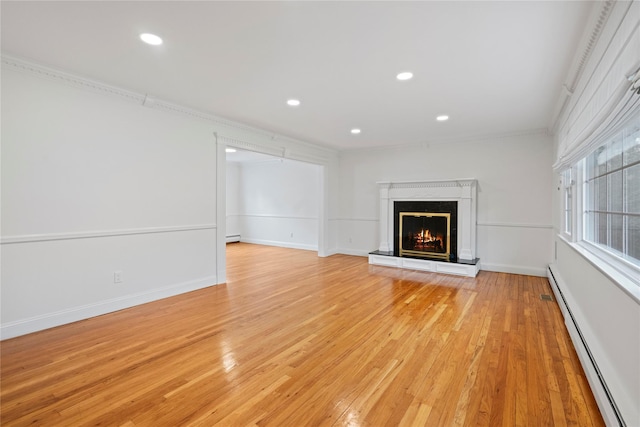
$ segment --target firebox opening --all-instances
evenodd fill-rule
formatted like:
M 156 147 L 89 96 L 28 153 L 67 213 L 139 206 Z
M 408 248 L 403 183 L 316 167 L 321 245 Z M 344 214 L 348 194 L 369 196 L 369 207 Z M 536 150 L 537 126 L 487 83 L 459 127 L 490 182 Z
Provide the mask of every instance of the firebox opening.
M 397 257 L 419 258 L 441 260 L 452 262 L 457 262 L 458 236 L 457 232 L 458 218 L 458 201 L 440 200 L 395 200 L 393 204 L 393 255 Z M 401 229 L 401 224 L 405 222 L 402 226 L 403 232 L 408 226 L 404 217 L 417 216 L 421 217 L 416 219 L 417 225 L 414 234 L 420 232 L 423 224 L 419 221 L 424 221 L 426 227 L 431 231 L 423 238 L 421 233 L 419 239 L 414 237 L 420 243 L 418 249 L 410 248 L 403 244 Z M 401 216 L 404 212 L 403 218 L 402 222 Z M 440 240 L 440 246 L 436 243 Z
M 399 217 L 399 224 L 400 228 L 398 245 L 400 256 L 416 256 L 421 257 L 449 259 L 450 255 L 451 215 L 447 213 L 415 212 L 400 212 Z

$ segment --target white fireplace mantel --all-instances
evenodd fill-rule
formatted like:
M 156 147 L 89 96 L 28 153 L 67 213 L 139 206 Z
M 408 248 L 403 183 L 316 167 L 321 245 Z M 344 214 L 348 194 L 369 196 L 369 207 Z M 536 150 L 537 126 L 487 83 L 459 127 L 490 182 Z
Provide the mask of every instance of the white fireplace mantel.
M 387 182 L 377 182 L 380 195 L 380 241 L 379 252 L 392 252 L 394 248 L 394 201 L 458 201 L 457 258 L 464 260 L 474 260 L 476 256 L 477 190 L 477 179 L 455 179 L 453 180 L 421 181 Z

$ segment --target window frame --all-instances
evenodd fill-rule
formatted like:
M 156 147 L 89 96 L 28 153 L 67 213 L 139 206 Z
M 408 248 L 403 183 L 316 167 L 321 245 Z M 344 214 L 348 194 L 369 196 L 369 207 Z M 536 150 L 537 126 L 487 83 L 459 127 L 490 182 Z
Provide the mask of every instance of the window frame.
M 572 246 L 598 269 L 617 283 L 628 293 L 640 302 L 640 266 L 617 254 L 614 248 L 587 240 L 588 235 L 587 231 L 588 223 L 587 216 L 591 207 L 589 203 L 587 179 L 588 179 L 587 162 L 592 153 L 596 151 L 599 147 L 572 166 L 572 172 L 563 171 L 561 175 L 562 191 L 561 211 L 562 215 L 560 237 Z M 572 191 L 572 206 L 567 207 L 566 191 Z M 570 228 L 564 215 L 569 209 L 572 214 Z M 601 146 L 606 146 L 623 132 L 626 132 L 626 128 Z M 574 179 L 569 182 L 565 182 L 568 174 L 573 174 Z M 610 206 L 609 193 L 607 195 L 607 210 Z M 607 236 L 611 232 L 607 230 Z M 607 243 L 611 240 L 607 237 Z
M 576 198 L 578 192 L 576 190 L 576 181 L 574 177 L 578 168 L 576 167 L 570 167 L 562 172 L 560 177 L 562 193 L 561 196 L 562 199 L 561 204 L 562 213 L 561 224 L 561 233 L 566 240 L 571 241 L 575 241 L 576 231 L 576 209 L 578 206 Z

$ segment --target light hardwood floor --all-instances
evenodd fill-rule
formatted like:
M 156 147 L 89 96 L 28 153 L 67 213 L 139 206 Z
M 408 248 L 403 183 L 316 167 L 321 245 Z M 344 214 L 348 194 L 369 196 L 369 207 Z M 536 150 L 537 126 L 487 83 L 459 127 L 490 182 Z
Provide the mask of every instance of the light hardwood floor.
M 228 245 L 228 283 L 3 342 L 1 346 L 1 423 L 5 425 L 244 426 L 248 425 L 291 426 L 599 426 L 604 425 L 555 302 L 542 301 L 539 294 L 552 294 L 545 278 L 485 272 L 472 279 L 367 265 L 367 258 L 338 255 L 322 259 L 312 252 L 243 244 Z

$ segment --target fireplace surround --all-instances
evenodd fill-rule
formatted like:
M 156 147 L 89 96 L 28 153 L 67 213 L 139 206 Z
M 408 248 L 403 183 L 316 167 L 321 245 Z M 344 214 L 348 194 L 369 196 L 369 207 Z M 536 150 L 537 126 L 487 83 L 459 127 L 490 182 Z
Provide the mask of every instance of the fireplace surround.
M 475 277 L 480 267 L 479 260 L 476 256 L 477 184 L 476 179 L 457 179 L 453 180 L 394 182 L 378 182 L 380 202 L 380 244 L 378 250 L 369 254 L 369 263 L 373 264 L 431 271 Z M 448 250 L 424 250 L 429 248 L 429 244 L 425 244 L 417 251 L 426 253 L 400 253 L 401 239 L 399 232 L 400 212 L 423 214 L 438 214 L 449 213 L 450 229 Z M 427 238 L 431 243 L 430 249 L 437 247 L 437 239 L 443 247 L 445 243 L 444 237 L 431 236 Z M 413 239 L 422 242 L 422 234 L 418 237 L 414 235 Z M 413 234 L 422 233 L 420 229 Z

